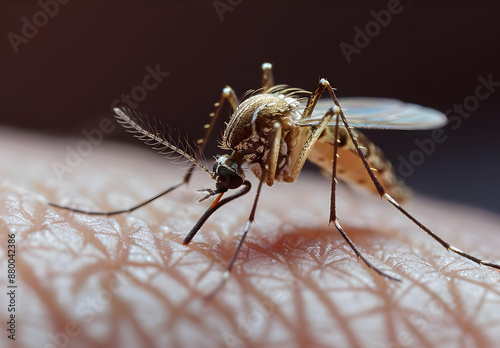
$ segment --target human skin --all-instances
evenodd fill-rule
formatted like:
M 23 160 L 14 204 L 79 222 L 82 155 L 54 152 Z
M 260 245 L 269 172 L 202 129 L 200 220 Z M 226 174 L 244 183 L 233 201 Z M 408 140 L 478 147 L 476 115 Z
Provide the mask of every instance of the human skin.
M 94 146 L 77 167 L 58 178 L 53 168 L 55 162 L 64 163 L 68 145 L 76 149 L 83 139 L 73 138 L 57 140 L 2 128 L 0 140 L 0 210 L 2 285 L 6 279 L 7 235 L 14 233 L 16 246 L 16 341 L 9 340 L 3 329 L 0 338 L 3 347 L 240 347 L 395 347 L 452 346 L 483 347 L 494 346 L 500 337 L 500 272 L 476 264 L 447 251 L 385 201 L 340 186 L 338 194 L 338 215 L 345 230 L 364 255 L 381 270 L 402 279 L 398 282 L 381 277 L 361 263 L 333 226 L 328 224 L 330 181 L 316 174 L 303 172 L 296 183 L 264 187 L 257 209 L 256 219 L 226 284 L 209 302 L 206 297 L 217 287 L 240 238 L 255 195 L 256 179 L 247 171 L 254 188 L 249 194 L 221 208 L 205 224 L 188 246 L 182 245 L 183 238 L 211 202 L 196 205 L 196 189 L 214 185 L 205 173 L 195 174 L 191 183 L 134 212 L 110 217 L 88 216 L 50 207 L 47 201 L 88 210 L 115 210 L 129 207 L 152 196 L 180 180 L 184 172 L 148 149 L 105 142 Z M 471 208 L 415 196 L 405 207 L 427 226 L 454 245 L 481 258 L 499 262 L 499 217 Z M 8 314 L 5 304 L 0 311 L 0 320 L 6 324 Z

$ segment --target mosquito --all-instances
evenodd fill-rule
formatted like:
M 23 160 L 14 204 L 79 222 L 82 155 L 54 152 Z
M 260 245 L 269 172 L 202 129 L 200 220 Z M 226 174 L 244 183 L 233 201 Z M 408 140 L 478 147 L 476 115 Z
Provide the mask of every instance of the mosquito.
M 313 92 L 284 85 L 274 85 L 271 63 L 264 63 L 261 89 L 247 93 L 246 99 L 240 103 L 233 89 L 229 85 L 225 87 L 208 124 L 203 138 L 198 140 L 195 148 L 180 144 L 161 132 L 158 127 L 145 120 L 143 116 L 123 107 L 114 109 L 116 120 L 130 133 L 163 154 L 177 154 L 192 163 L 181 181 L 153 197 L 128 209 L 108 212 L 91 212 L 50 203 L 54 207 L 90 215 L 112 215 L 131 212 L 163 196 L 188 183 L 196 166 L 206 172 L 215 182 L 215 188 L 206 188 L 199 190 L 204 194 L 199 202 L 215 196 L 213 202 L 185 237 L 183 244 L 187 245 L 213 213 L 226 204 L 248 193 L 252 186 L 245 176 L 243 165 L 248 165 L 249 169 L 259 180 L 254 201 L 240 240 L 215 292 L 223 286 L 229 276 L 239 252 L 254 220 L 263 183 L 272 186 L 275 181 L 291 183 L 295 181 L 308 159 L 331 177 L 331 201 L 329 219 L 357 256 L 366 266 L 382 276 L 397 281 L 401 280 L 376 267 L 364 257 L 343 229 L 336 214 L 336 197 L 337 177 L 351 185 L 364 188 L 386 200 L 415 224 L 448 250 L 479 264 L 498 269 L 500 265 L 478 258 L 459 249 L 442 239 L 404 209 L 400 204 L 406 197 L 407 190 L 404 184 L 397 180 L 391 164 L 379 149 L 356 128 L 416 130 L 437 128 L 447 123 L 446 115 L 433 109 L 392 99 L 378 98 L 355 98 L 337 99 L 334 90 L 328 81 L 322 78 Z M 217 155 L 211 171 L 200 159 L 215 123 L 225 102 L 232 108 L 232 114 L 225 128 L 220 147 L 229 153 Z M 329 98 L 319 99 L 327 91 Z

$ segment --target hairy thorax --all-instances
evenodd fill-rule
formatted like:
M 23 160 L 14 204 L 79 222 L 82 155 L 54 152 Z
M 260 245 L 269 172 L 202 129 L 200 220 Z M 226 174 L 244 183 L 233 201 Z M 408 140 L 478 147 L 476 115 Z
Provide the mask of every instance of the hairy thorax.
M 239 152 L 247 162 L 251 170 L 256 176 L 260 177 L 264 163 L 267 163 L 273 136 L 273 126 L 277 121 L 281 126 L 281 138 L 279 152 L 276 163 L 275 180 L 290 182 L 289 174 L 290 166 L 293 162 L 295 153 L 299 150 L 297 146 L 296 136 L 299 131 L 298 127 L 293 127 L 294 121 L 300 119 L 301 115 L 298 110 L 299 106 L 298 100 L 293 97 L 287 97 L 282 94 L 260 94 L 252 97 L 241 103 L 232 116 L 228 124 L 223 137 L 223 146 Z M 267 180 L 267 184 L 272 186 L 272 181 Z

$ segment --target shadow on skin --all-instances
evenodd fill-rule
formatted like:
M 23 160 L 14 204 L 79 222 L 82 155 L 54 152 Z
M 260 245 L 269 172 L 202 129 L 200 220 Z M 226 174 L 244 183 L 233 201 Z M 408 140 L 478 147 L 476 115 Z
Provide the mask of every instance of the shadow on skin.
M 341 346 L 492 346 L 500 337 L 500 272 L 475 264 L 448 252 L 384 201 L 343 190 L 339 192 L 339 215 L 347 233 L 369 260 L 382 269 L 402 279 L 401 283 L 382 278 L 361 264 L 333 226 L 328 226 L 329 182 L 319 176 L 304 173 L 296 184 L 264 187 L 254 224 L 227 283 L 211 302 L 205 305 L 203 300 L 217 285 L 234 251 L 249 213 L 255 191 L 223 208 L 212 217 L 187 247 L 181 241 L 209 203 L 197 205 L 194 189 L 211 184 L 210 179 L 202 174 L 195 176 L 190 185 L 132 213 L 107 218 L 83 215 L 47 207 L 47 201 L 89 210 L 125 208 L 151 196 L 177 181 L 183 172 L 173 169 L 154 153 L 121 145 L 101 145 L 72 172 L 58 181 L 51 167 L 52 161 L 64 161 L 65 146 L 75 144 L 79 140 L 53 141 L 46 138 L 6 131 L 0 142 L 0 154 L 0 161 L 13 164 L 0 170 L 0 220 L 2 245 L 6 245 L 6 233 L 16 233 L 18 298 L 18 336 L 15 342 L 22 346 L 51 347 L 55 345 L 76 347 L 245 346 L 255 347 L 308 346 L 320 347 Z M 498 217 L 472 209 L 415 197 L 408 209 L 441 236 L 461 248 L 482 257 L 498 261 Z M 2 310 L 0 320 L 7 322 L 7 311 Z

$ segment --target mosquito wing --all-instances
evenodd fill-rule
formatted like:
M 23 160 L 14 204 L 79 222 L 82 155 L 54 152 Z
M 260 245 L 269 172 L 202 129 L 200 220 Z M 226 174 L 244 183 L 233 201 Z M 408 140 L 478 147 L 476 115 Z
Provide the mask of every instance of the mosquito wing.
M 342 109 L 349 122 L 353 127 L 358 128 L 390 129 L 407 130 L 428 129 L 439 128 L 447 123 L 447 117 L 442 113 L 436 110 L 411 103 L 406 103 L 396 99 L 380 98 L 350 97 L 352 98 L 339 98 L 339 102 Z M 318 101 L 310 119 L 303 119 L 299 121 L 304 123 L 311 124 L 318 122 L 333 105 L 332 99 L 325 98 Z M 333 121 L 330 125 L 334 125 Z

